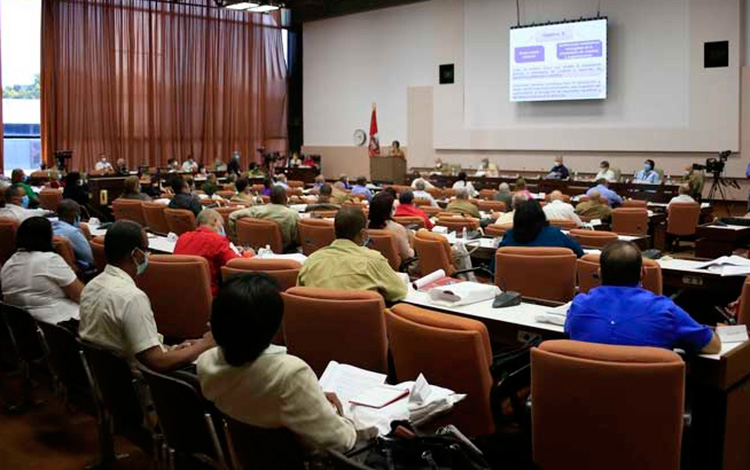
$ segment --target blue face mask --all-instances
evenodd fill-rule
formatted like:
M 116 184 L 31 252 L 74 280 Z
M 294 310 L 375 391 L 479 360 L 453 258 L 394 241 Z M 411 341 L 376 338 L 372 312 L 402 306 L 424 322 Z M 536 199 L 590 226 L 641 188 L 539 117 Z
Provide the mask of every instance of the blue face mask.
M 226 237 L 226 233 L 224 228 L 225 227 L 221 226 L 218 232 L 218 234 L 222 236 L 222 237 Z
M 28 195 L 24 195 L 22 198 L 21 202 L 21 206 L 24 208 L 28 208 L 30 200 Z
M 143 261 L 139 263 L 134 256 L 134 260 L 136 264 L 136 275 L 140 276 L 143 275 L 146 270 L 148 266 L 148 262 L 149 254 L 148 252 L 144 252 L 144 256 Z
M 644 166 L 644 170 L 647 172 L 651 171 L 651 168 L 650 164 L 646 163 Z

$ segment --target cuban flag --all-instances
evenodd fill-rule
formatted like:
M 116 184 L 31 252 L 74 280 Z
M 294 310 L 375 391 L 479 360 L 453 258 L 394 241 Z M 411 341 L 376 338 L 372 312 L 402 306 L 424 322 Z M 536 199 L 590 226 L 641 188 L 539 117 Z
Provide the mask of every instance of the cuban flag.
M 380 148 L 379 143 L 376 110 L 375 104 L 373 104 L 370 126 L 370 138 L 368 152 L 369 150 L 369 156 L 371 157 L 380 155 Z

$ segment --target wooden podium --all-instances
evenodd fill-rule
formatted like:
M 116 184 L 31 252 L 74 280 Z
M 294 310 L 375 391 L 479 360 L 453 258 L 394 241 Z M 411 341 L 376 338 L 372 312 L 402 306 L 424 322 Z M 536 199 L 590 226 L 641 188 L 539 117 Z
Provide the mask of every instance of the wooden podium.
M 406 158 L 389 156 L 375 156 L 370 158 L 370 179 L 373 181 L 388 182 L 401 185 L 405 184 L 406 180 Z

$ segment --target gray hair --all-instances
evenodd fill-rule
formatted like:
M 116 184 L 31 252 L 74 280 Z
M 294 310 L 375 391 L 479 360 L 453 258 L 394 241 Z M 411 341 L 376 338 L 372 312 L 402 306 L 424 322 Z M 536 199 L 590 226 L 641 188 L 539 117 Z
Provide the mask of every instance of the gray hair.
M 523 193 L 518 193 L 513 196 L 512 201 L 512 205 L 514 210 L 519 207 L 522 203 L 527 201 L 528 199 L 527 195 Z
M 426 186 L 425 185 L 424 181 L 417 181 L 415 187 L 416 185 L 416 189 L 420 191 L 424 191 Z
M 501 193 L 505 194 L 510 192 L 510 188 L 508 184 L 509 183 L 504 182 L 500 184 L 498 188 L 500 193 Z
M 456 190 L 456 195 L 457 199 L 468 199 L 469 197 L 469 192 L 468 190 L 465 186 L 464 188 L 460 188 Z
M 210 225 L 217 219 L 223 223 L 223 218 L 219 212 L 213 209 L 204 209 L 196 216 L 196 226 Z

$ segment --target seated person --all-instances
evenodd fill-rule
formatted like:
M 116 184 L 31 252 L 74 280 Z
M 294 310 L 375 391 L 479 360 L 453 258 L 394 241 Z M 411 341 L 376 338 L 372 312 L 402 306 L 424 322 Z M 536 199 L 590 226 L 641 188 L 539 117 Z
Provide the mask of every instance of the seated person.
M 199 167 L 198 163 L 197 163 L 192 155 L 189 155 L 186 161 L 182 164 L 181 171 L 185 173 L 194 173 L 198 171 Z
M 52 222 L 52 226 L 54 235 L 61 236 L 67 239 L 74 253 L 77 266 L 83 271 L 88 271 L 94 268 L 94 260 L 91 246 L 84 233 L 80 228 L 81 212 L 79 204 L 70 199 L 63 199 L 59 204 L 57 210 L 58 220 Z
M 129 171 L 126 160 L 123 158 L 118 158 L 116 162 L 116 173 L 119 175 L 124 176 L 129 174 Z
M 207 175 L 206 180 L 202 186 L 203 192 L 210 197 L 215 193 L 221 189 L 218 185 L 217 178 L 215 174 L 212 173 Z
M 170 173 L 178 172 L 181 168 L 180 162 L 174 158 L 169 158 L 167 161 L 167 171 Z
M 478 209 L 476 205 L 469 201 L 469 190 L 466 188 L 459 188 L 456 193 L 456 199 L 450 202 L 445 211 L 452 213 L 479 218 L 481 217 Z
M 415 173 L 416 177 L 413 180 L 411 184 L 412 189 L 416 191 L 421 189 L 417 186 L 419 182 L 423 183 L 423 187 L 420 191 L 425 191 L 425 189 L 434 188 L 434 186 L 429 181 L 429 172 L 423 172 L 421 173 Z M 414 196 L 417 197 L 422 197 L 420 196 Z
M 589 189 L 586 193 L 587 196 L 591 197 L 594 191 L 595 191 L 602 197 L 606 198 L 609 205 L 613 207 L 621 205 L 623 203 L 623 199 L 616 193 L 609 188 L 609 181 L 603 178 L 597 180 L 597 185 Z
M 349 179 L 347 175 L 342 173 L 339 178 L 339 183 L 340 181 L 343 185 L 345 190 L 350 190 L 351 188 L 349 181 Z M 334 187 L 336 187 L 335 185 L 334 183 Z
M 236 224 L 237 220 L 247 217 L 251 218 L 272 220 L 278 224 L 281 232 L 284 248 L 286 250 L 292 249 L 298 245 L 297 223 L 300 218 L 298 212 L 288 207 L 287 206 L 287 196 L 286 189 L 280 186 L 274 186 L 271 191 L 270 200 L 270 204 L 259 205 L 237 211 L 231 213 L 229 218 L 230 232 L 236 234 Z
M 476 197 L 478 194 L 472 183 L 467 181 L 467 176 L 466 172 L 462 171 L 458 175 L 456 182 L 453 184 L 452 189 L 457 190 L 463 189 L 467 189 L 468 193 L 468 197 Z
M 53 235 L 51 223 L 43 217 L 32 217 L 21 223 L 17 231 L 17 247 L 15 252 L 3 266 L 0 275 L 4 300 L 8 304 L 24 309 L 37 320 L 55 324 L 72 320 L 76 323 L 79 317 L 79 300 L 84 286 L 75 273 L 62 257 L 53 251 Z
M 668 349 L 681 348 L 687 351 L 711 354 L 720 352 L 721 343 L 717 335 L 706 326 L 698 324 L 669 298 L 657 295 L 639 286 L 643 276 L 642 255 L 637 246 L 631 242 L 617 241 L 608 245 L 601 254 L 599 273 L 602 285 L 593 289 L 586 294 L 580 294 L 575 297 L 566 318 L 565 332 L 574 340 L 616 345 L 661 347 Z
M 493 196 L 493 200 L 503 202 L 506 204 L 506 212 L 511 210 L 512 206 L 512 199 L 513 197 L 510 191 L 509 184 L 504 182 L 499 185 L 498 189 L 498 193 Z
M 252 195 L 251 188 L 248 178 L 242 177 L 235 184 L 237 192 L 231 199 L 230 202 L 243 205 L 250 206 L 255 204 L 255 196 Z
M 263 179 L 263 188 L 259 193 L 260 196 L 270 196 L 273 185 L 271 178 L 267 177 Z
M 286 428 L 297 436 L 305 447 L 316 450 L 332 449 L 344 452 L 353 447 L 357 437 L 354 424 L 342 416 L 340 403 L 335 394 L 323 393 L 314 372 L 304 361 L 295 356 L 287 354 L 286 347 L 270 344 L 281 325 L 284 308 L 278 283 L 265 274 L 252 273 L 234 276 L 227 281 L 213 301 L 211 320 L 211 328 L 218 347 L 211 349 L 200 356 L 197 362 L 197 372 L 203 395 L 223 413 L 236 420 L 255 427 L 267 429 Z
M 319 174 L 315 177 L 314 184 L 312 188 L 312 192 L 315 194 L 319 194 L 320 189 L 325 185 L 326 185 L 325 177 L 324 176 Z
M 274 185 L 275 186 L 279 186 L 284 188 L 285 189 L 289 188 L 288 187 L 287 179 L 286 175 L 282 174 L 279 174 L 275 177 L 276 181 Z
M 170 201 L 168 207 L 172 209 L 179 209 L 190 210 L 197 216 L 203 208 L 199 198 L 192 193 L 190 185 L 186 179 L 181 176 L 175 176 L 171 181 L 171 187 L 174 195 Z
M 358 177 L 355 185 L 351 190 L 350 195 L 364 195 L 368 202 L 372 201 L 373 196 L 372 192 L 367 188 L 367 179 L 363 176 Z
M 686 167 L 685 172 L 685 176 L 683 181 L 689 183 L 690 191 L 689 195 L 696 201 L 702 200 L 705 181 L 705 174 L 704 170 L 694 168 L 692 164 Z
M 501 215 L 495 222 L 496 225 L 504 225 L 513 223 L 515 214 L 515 210 L 524 202 L 529 200 L 524 193 L 517 193 L 513 195 L 513 196 L 509 211 Z
M 341 204 L 337 204 L 332 201 L 332 193 L 333 189 L 331 185 L 325 183 L 320 189 L 318 199 L 316 203 L 312 204 L 308 204 L 306 208 L 306 212 L 320 211 L 337 210 L 341 209 Z
M 595 178 L 596 181 L 603 179 L 609 182 L 616 182 L 616 174 L 610 167 L 609 162 L 605 160 L 600 163 L 600 169 Z
M 119 198 L 126 199 L 134 200 L 151 201 L 151 199 L 148 195 L 141 193 L 141 185 L 138 176 L 128 176 L 124 181 L 123 191 Z
M 81 338 L 114 351 L 128 358 L 135 358 L 151 369 L 160 372 L 170 371 L 191 363 L 202 353 L 215 345 L 210 332 L 197 341 L 188 341 L 172 348 L 164 347 L 161 343 L 148 296 L 136 286 L 135 278 L 144 273 L 148 266 L 148 239 L 145 231 L 138 223 L 127 220 L 118 220 L 110 227 L 105 236 L 105 254 L 107 265 L 104 271 L 87 284 L 81 295 L 79 334 Z
M 393 196 L 388 192 L 384 191 L 373 197 L 369 210 L 369 229 L 381 230 L 385 230 L 394 234 L 397 241 L 398 253 L 402 260 L 410 259 L 414 257 L 414 251 L 410 244 L 410 235 L 408 230 L 403 226 L 393 221 L 392 219 L 394 200 Z
M 223 161 L 222 157 L 217 157 L 214 162 L 213 165 L 213 171 L 218 172 L 226 172 L 227 170 L 227 166 Z
M 413 194 L 414 198 L 419 198 L 426 199 L 430 201 L 431 206 L 436 207 L 439 205 L 430 192 L 425 191 L 427 187 L 424 181 L 417 181 L 415 186 L 414 183 L 412 186 L 416 188 Z M 431 188 L 435 186 L 430 185 Z
M 0 218 L 8 218 L 20 223 L 31 217 L 42 217 L 48 214 L 48 211 L 41 209 L 28 209 L 30 200 L 22 186 L 15 185 L 11 185 L 3 192 L 4 200 L 4 207 L 0 207 Z
M 535 199 L 531 192 L 527 188 L 527 184 L 524 178 L 518 178 L 515 184 L 514 189 L 514 194 L 518 194 L 520 193 L 525 195 L 528 200 Z
M 507 232 L 498 247 L 511 246 L 550 247 L 562 247 L 571 249 L 580 258 L 584 253 L 579 243 L 565 235 L 559 228 L 550 226 L 540 204 L 534 200 L 528 200 L 520 204 L 515 210 L 513 228 Z
M 257 163 L 258 162 L 251 162 L 248 168 L 248 177 L 256 178 L 259 177 L 265 177 L 265 175 L 263 171 Z
M 205 209 L 196 217 L 196 229 L 180 235 L 175 245 L 174 254 L 192 255 L 204 257 L 209 263 L 212 293 L 214 297 L 218 291 L 221 280 L 221 267 L 231 260 L 240 257 L 239 251 L 233 250 L 223 226 L 224 220 L 220 213 L 213 209 Z
M 403 151 L 400 147 L 400 143 L 398 140 L 394 140 L 391 146 L 388 151 L 388 155 L 401 158 L 405 158 L 405 155 Z
M 348 192 L 346 192 L 346 185 L 342 181 L 338 181 L 333 184 L 332 189 L 332 193 L 331 197 L 333 202 L 337 204 L 343 204 L 351 199 Z
M 113 167 L 108 161 L 106 154 L 100 154 L 100 159 L 95 165 L 95 171 L 103 173 L 113 173 L 114 171 Z
M 568 169 L 563 163 L 563 157 L 558 155 L 555 159 L 555 164 L 550 171 L 547 176 L 547 178 L 552 179 L 558 179 L 563 180 L 569 178 L 570 174 Z
M 589 200 L 579 202 L 576 208 L 576 213 L 580 216 L 595 219 L 610 219 L 613 211 L 610 206 L 601 202 L 601 195 L 598 190 L 594 189 L 589 191 L 587 195 Z
M 655 169 L 655 164 L 653 160 L 649 159 L 644 162 L 644 168 L 639 171 L 634 175 L 634 179 L 636 183 L 660 184 L 660 177 L 659 173 Z
M 387 302 L 396 302 L 407 296 L 407 286 L 391 267 L 386 259 L 377 251 L 366 248 L 368 241 L 365 214 L 357 207 L 344 207 L 337 214 L 335 220 L 336 240 L 330 245 L 319 249 L 309 256 L 300 271 L 297 282 L 298 286 L 308 286 L 335 289 L 368 290 L 379 292 Z
M 414 198 L 414 193 L 410 190 L 404 190 L 399 197 L 399 205 L 396 209 L 394 216 L 419 217 L 424 220 L 426 229 L 431 230 L 433 226 L 432 222 L 425 212 L 417 207 L 413 204 Z
M 13 169 L 11 176 L 11 184 L 18 186 L 23 188 L 26 196 L 28 196 L 29 200 L 28 207 L 30 208 L 34 208 L 38 207 L 39 203 L 38 197 L 31 187 L 26 181 L 26 177 L 24 171 L 21 169 Z
M 690 195 L 691 189 L 689 183 L 682 183 L 678 188 L 678 196 L 673 197 L 668 204 L 670 205 L 673 203 L 695 203 L 696 201 Z
M 71 172 L 66 175 L 65 180 L 65 184 L 63 192 L 63 199 L 71 199 L 75 201 L 80 205 L 84 207 L 89 203 L 90 197 L 88 186 L 81 177 L 80 172 Z
M 549 203 L 542 208 L 548 220 L 570 220 L 576 223 L 579 228 L 582 223 L 574 208 L 571 204 L 565 202 L 563 194 L 558 189 L 549 194 Z
M 299 152 L 294 151 L 289 159 L 289 166 L 292 167 L 297 167 L 301 165 L 302 164 L 302 160 L 300 157 Z

